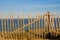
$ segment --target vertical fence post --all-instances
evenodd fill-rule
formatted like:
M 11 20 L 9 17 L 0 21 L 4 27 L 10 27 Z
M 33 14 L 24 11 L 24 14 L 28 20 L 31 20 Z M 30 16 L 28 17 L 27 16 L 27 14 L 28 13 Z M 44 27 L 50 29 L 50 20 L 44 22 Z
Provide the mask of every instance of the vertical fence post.
M 59 15 L 58 17 L 58 32 L 59 30 Z
M 32 23 L 31 22 L 30 14 L 28 14 L 28 24 Z M 29 39 L 30 37 L 30 35 L 31 25 L 28 25 L 28 27 L 29 31 L 28 29 L 29 33 L 28 32 L 29 35 Z
M 5 30 L 4 30 L 6 33 L 6 26 L 7 28 L 6 23 L 7 18 L 5 18 L 4 21 L 4 26 Z
M 35 34 L 35 30 L 34 32 L 35 28 L 35 21 L 36 19 L 34 17 L 34 31 L 33 29 L 34 34 Z M 34 36 L 35 39 L 35 35 Z
M 38 30 L 38 36 L 39 38 L 37 39 L 40 39 L 40 17 L 41 17 L 39 13 L 38 18 L 39 25 Z
M 19 15 L 17 15 L 18 23 L 18 27 L 16 28 L 19 28 L 19 18 L 20 20 Z
M 23 24 L 22 23 L 23 26 L 21 27 L 24 27 L 24 15 L 23 12 L 21 18 L 22 16 L 22 20 Z M 22 34 L 24 34 L 24 28 L 22 31 Z
M 60 15 L 59 17 L 59 32 L 60 30 Z
M 3 31 L 3 18 L 1 16 L 2 26 L 2 33 Z
M 9 22 L 10 26 L 9 25 L 10 29 L 9 27 L 9 33 L 11 30 L 11 14 L 9 19 L 10 23 Z
M 44 33 L 43 34 L 45 39 L 45 17 L 43 17 L 44 19 L 44 32 L 43 30 Z
M 32 22 L 32 15 L 30 16 L 31 20 L 31 24 Z M 31 31 L 29 32 L 33 33 L 31 32 L 32 30 L 32 23 L 31 26 Z M 30 40 L 32 36 L 30 33 Z

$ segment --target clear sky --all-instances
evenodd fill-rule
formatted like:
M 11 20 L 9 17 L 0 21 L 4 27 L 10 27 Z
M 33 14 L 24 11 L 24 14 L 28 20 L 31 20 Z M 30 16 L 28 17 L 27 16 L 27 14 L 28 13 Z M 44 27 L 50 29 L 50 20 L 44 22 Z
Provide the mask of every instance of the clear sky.
M 0 0 L 0 13 L 1 13 L 5 15 L 9 14 L 9 12 L 13 13 L 14 14 L 19 14 L 23 12 L 24 12 L 25 15 L 29 13 L 34 14 L 37 12 L 38 12 L 42 13 L 43 11 L 43 13 L 48 11 L 52 12 L 56 11 L 59 16 L 60 12 L 60 0 Z

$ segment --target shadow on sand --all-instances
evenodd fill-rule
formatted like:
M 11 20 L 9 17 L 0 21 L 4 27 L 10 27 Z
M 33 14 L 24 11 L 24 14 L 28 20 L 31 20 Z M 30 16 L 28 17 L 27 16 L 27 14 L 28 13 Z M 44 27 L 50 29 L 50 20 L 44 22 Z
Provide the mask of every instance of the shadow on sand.
M 57 35 L 56 37 L 55 33 L 50 34 L 52 33 L 47 33 L 46 36 L 47 39 L 52 40 L 60 40 L 60 35 Z

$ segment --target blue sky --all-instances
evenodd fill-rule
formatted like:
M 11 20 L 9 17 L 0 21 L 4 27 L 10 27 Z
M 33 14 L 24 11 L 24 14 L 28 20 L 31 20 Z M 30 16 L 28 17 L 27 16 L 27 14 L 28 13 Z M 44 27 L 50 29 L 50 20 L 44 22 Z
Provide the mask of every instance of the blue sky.
M 43 13 L 48 11 L 52 12 L 56 11 L 56 12 L 59 16 L 60 12 L 60 0 L 0 0 L 0 14 L 2 14 L 6 15 L 10 13 L 17 14 L 24 13 L 25 15 L 29 13 L 34 14 L 37 12 L 39 13 Z

